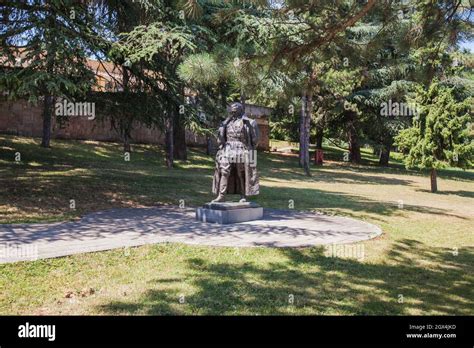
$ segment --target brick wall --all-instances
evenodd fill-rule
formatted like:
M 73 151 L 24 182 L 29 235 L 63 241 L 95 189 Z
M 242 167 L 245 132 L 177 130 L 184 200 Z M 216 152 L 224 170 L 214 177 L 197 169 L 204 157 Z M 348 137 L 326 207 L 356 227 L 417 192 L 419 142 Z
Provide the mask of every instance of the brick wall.
M 24 101 L 0 101 L 0 132 L 5 133 L 26 136 L 37 137 L 41 137 L 42 133 L 42 112 L 41 103 L 37 106 L 32 105 Z M 64 124 L 60 124 L 54 117 L 53 120 L 52 137 L 62 139 L 97 140 L 100 141 L 113 141 L 120 142 L 121 140 L 117 132 L 113 129 L 108 121 L 89 120 L 85 117 L 66 117 Z M 253 106 L 246 106 L 248 116 L 256 118 L 259 127 L 261 138 L 259 144 L 259 148 L 265 150 L 269 150 L 269 130 L 268 119 L 265 113 L 268 108 L 260 109 L 263 107 Z M 138 123 L 134 125 L 132 133 L 132 142 L 140 143 L 163 144 L 164 140 L 163 134 L 158 129 L 149 128 Z M 187 131 L 186 138 L 187 144 L 193 146 L 206 146 L 206 138 Z

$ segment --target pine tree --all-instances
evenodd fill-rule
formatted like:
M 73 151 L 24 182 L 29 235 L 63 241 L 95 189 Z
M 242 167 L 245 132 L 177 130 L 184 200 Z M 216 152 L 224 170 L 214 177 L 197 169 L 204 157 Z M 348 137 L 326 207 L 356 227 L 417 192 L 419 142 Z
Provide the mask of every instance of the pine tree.
M 429 169 L 431 174 L 431 192 L 437 192 L 437 170 L 449 166 L 467 168 L 473 164 L 474 154 L 474 141 L 469 129 L 469 125 L 472 120 L 471 110 L 473 99 L 469 98 L 462 101 L 456 100 L 453 88 L 448 88 L 435 80 L 427 90 L 420 86 L 414 101 L 418 109 L 418 115 L 414 118 L 412 127 L 401 131 L 396 138 L 396 142 L 400 150 L 409 154 L 405 157 L 405 165 L 409 168 L 417 167 Z
M 271 70 L 277 70 L 284 73 L 291 79 L 300 81 L 298 92 L 301 104 L 299 121 L 300 137 L 300 164 L 304 169 L 306 174 L 310 175 L 310 169 L 309 143 L 311 131 L 311 121 L 314 111 L 320 109 L 314 105 L 314 101 L 319 99 L 315 94 L 320 76 L 316 73 L 317 65 L 328 58 L 321 52 L 334 42 L 344 40 L 344 31 L 355 24 L 376 7 L 384 7 L 384 2 L 369 1 L 364 2 L 338 1 L 327 0 L 319 1 L 310 1 L 293 0 L 279 3 L 278 6 L 271 6 L 270 17 L 264 17 L 250 13 L 246 13 L 239 16 L 240 25 L 236 25 L 234 30 L 238 30 L 243 41 L 257 41 L 263 49 L 254 53 L 256 57 L 265 57 L 270 60 L 268 64 Z

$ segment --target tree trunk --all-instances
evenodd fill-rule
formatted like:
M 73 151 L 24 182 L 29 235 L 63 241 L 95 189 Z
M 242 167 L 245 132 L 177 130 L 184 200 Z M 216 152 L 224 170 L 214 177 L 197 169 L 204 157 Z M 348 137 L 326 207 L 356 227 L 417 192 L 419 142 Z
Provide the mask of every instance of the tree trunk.
M 310 136 L 311 117 L 312 109 L 312 93 L 308 91 L 307 95 L 303 95 L 302 100 L 302 105 L 300 121 L 300 154 L 299 152 L 300 165 L 304 170 L 306 175 L 311 176 L 310 167 L 310 158 L 309 154 Z
M 348 134 L 348 138 L 350 157 L 350 161 L 353 163 L 361 163 L 361 157 L 360 148 L 357 131 L 357 114 L 354 112 L 349 110 L 345 111 L 348 121 L 348 129 L 347 127 Z
M 381 166 L 387 166 L 389 165 L 390 151 L 390 145 L 384 145 L 386 144 L 382 145 L 380 149 L 379 164 Z
M 173 129 L 173 120 L 172 118 L 167 120 L 165 135 L 165 143 L 166 161 L 166 165 L 168 168 L 172 168 L 174 164 L 174 158 Z
M 52 119 L 53 109 L 53 97 L 49 95 L 44 96 L 43 109 L 43 122 L 42 141 L 41 146 L 46 148 L 50 148 L 51 130 Z
M 130 143 L 132 127 L 132 116 L 127 113 L 122 121 L 122 125 L 121 129 L 123 142 L 123 148 L 124 152 L 131 153 L 131 147 Z M 124 65 L 121 66 L 122 72 L 122 83 L 123 93 L 128 94 L 129 90 L 129 86 L 130 76 L 129 72 Z
M 206 139 L 206 154 L 209 155 L 215 155 L 217 151 L 217 145 L 215 139 L 214 140 L 211 136 L 207 136 Z
M 210 136 L 206 136 L 206 155 L 211 155 L 212 150 L 211 148 L 212 144 L 211 141 Z
M 55 97 L 48 88 L 47 85 L 43 85 L 44 94 L 43 109 L 43 118 L 42 141 L 41 146 L 46 148 L 50 147 L 52 121 L 54 105 L 53 106 Z M 51 33 L 47 31 L 45 34 L 46 38 L 45 42 L 46 44 L 46 71 L 51 76 L 54 72 L 55 63 L 54 61 L 57 49 L 56 37 L 52 37 Z M 49 13 L 46 17 L 46 21 L 50 27 L 54 27 L 54 11 L 52 6 L 46 1 L 45 7 Z
M 322 127 L 318 127 L 317 129 L 316 138 L 316 148 L 318 149 L 322 149 L 323 138 L 324 132 L 323 134 L 323 129 Z
M 187 160 L 187 154 L 186 139 L 185 128 L 183 120 L 183 116 L 178 112 L 175 116 L 173 124 L 173 153 L 174 159 L 183 160 Z
M 130 138 L 127 132 L 125 130 L 123 137 L 123 148 L 124 152 L 132 153 L 131 152 Z
M 305 122 L 304 126 L 305 130 L 305 139 L 306 149 L 304 155 L 304 170 L 307 176 L 311 176 L 310 167 L 310 157 L 309 152 L 310 140 L 311 118 L 313 107 L 313 96 L 311 91 L 310 91 L 307 96 L 307 108 L 305 116 Z
M 246 103 L 246 95 L 242 88 L 240 94 L 240 102 L 242 105 L 244 111 L 245 113 Z
M 305 149 L 305 121 L 306 115 L 305 117 L 306 111 L 306 97 L 303 93 L 301 101 L 302 105 L 301 106 L 301 110 L 299 122 L 299 163 L 300 167 L 304 167 L 304 154 L 306 150 Z
M 436 193 L 437 191 L 437 172 L 435 168 L 431 169 L 430 180 L 431 178 L 431 191 L 432 193 Z

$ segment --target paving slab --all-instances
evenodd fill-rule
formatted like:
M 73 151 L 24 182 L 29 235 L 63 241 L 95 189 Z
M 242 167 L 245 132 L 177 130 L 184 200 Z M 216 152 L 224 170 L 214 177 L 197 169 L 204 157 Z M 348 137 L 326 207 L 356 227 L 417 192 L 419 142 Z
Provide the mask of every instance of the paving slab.
M 99 251 L 157 243 L 176 242 L 194 245 L 238 247 L 304 247 L 331 244 L 351 243 L 374 238 L 383 233 L 378 226 L 351 218 L 288 210 L 264 209 L 263 219 L 259 220 L 223 225 L 195 221 L 195 208 L 179 208 L 172 206 L 160 206 L 147 208 L 132 208 L 116 209 L 88 214 L 77 221 L 53 223 L 18 224 L 0 224 L 0 263 L 16 262 L 65 256 L 74 254 Z

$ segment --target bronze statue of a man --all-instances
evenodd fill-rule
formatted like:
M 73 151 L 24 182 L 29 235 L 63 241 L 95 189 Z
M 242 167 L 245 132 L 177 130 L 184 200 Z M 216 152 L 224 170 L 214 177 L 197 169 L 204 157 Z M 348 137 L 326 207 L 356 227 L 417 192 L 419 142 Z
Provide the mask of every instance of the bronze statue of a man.
M 256 121 L 247 117 L 244 112 L 242 104 L 236 102 L 231 105 L 230 115 L 220 126 L 218 132 L 218 141 L 219 149 L 216 156 L 216 166 L 214 176 L 212 193 L 219 195 L 212 202 L 225 202 L 225 194 L 240 194 L 241 197 L 240 202 L 245 202 L 247 196 L 259 195 L 259 184 L 256 166 L 256 150 L 259 138 L 259 133 Z

